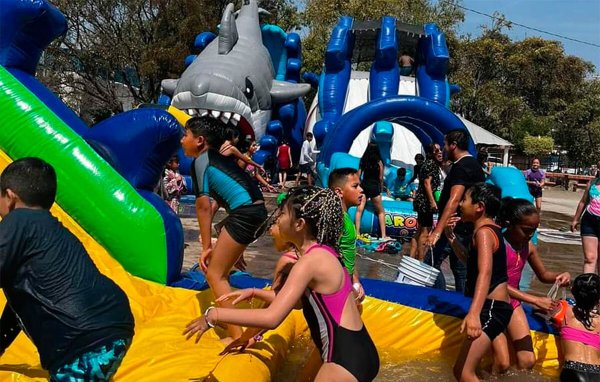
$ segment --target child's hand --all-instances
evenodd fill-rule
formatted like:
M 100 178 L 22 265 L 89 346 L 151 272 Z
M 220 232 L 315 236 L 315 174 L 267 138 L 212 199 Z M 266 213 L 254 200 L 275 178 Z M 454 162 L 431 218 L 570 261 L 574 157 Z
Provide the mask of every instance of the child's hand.
M 534 305 L 538 307 L 540 309 L 546 312 L 550 311 L 555 307 L 557 302 L 552 299 L 549 297 L 537 297 L 534 301 Z
M 568 286 L 570 283 L 570 273 L 568 272 L 563 272 L 556 277 L 555 282 L 560 284 L 560 286 Z
M 246 349 L 244 348 L 250 347 L 256 343 L 256 339 L 255 341 L 254 338 L 246 339 L 242 337 L 239 338 L 235 340 L 226 346 L 225 349 L 218 355 L 224 355 L 235 352 L 242 352 Z
M 358 302 L 362 302 L 364 300 L 365 296 L 365 292 L 363 287 L 361 283 L 359 282 L 357 282 L 353 284 L 353 288 L 356 294 L 356 299 L 354 299 Z
M 571 232 L 575 232 L 576 231 L 579 224 L 579 221 L 573 221 L 571 224 L 570 228 Z
M 200 259 L 199 264 L 203 272 L 205 273 L 207 272 L 208 264 L 209 264 L 212 253 L 212 248 L 208 248 L 203 250 L 202 251 Z
M 474 340 L 481 336 L 482 332 L 482 328 L 479 316 L 469 313 L 462 322 L 461 326 L 460 333 L 464 333 L 466 330 L 467 338 L 470 340 Z
M 211 328 L 208 325 L 207 318 L 203 315 L 189 322 L 182 334 L 186 336 L 186 340 L 189 340 L 195 334 L 197 334 L 195 341 L 197 344 L 203 334 Z
M 254 288 L 248 288 L 246 289 L 238 290 L 223 295 L 214 301 L 216 302 L 220 302 L 228 300 L 235 297 L 235 298 L 232 302 L 233 306 L 242 301 L 248 300 L 254 297 L 255 292 Z

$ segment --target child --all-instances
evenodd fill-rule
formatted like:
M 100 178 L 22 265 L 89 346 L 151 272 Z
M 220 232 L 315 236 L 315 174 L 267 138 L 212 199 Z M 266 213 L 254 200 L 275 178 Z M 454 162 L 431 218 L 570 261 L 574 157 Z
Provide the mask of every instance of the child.
M 580 381 L 600 381 L 600 316 L 598 312 L 598 308 L 600 301 L 600 277 L 594 273 L 586 273 L 575 278 L 571 291 L 575 300 L 575 307 L 567 306 L 564 319 L 558 323 L 560 330 L 561 343 L 564 360 L 559 380 L 563 382 Z
M 233 161 L 219 154 L 215 148 L 221 147 L 223 140 L 222 133 L 224 126 L 221 122 L 208 116 L 191 118 L 186 124 L 184 135 L 181 142 L 185 154 L 197 158 L 193 160 L 191 172 L 196 200 L 196 209 L 200 230 L 202 251 L 199 263 L 216 298 L 231 291 L 228 279 L 230 271 L 242 255 L 246 247 L 260 236 L 265 227 L 267 214 L 262 193 L 254 181 Z M 221 228 L 214 249 L 211 240 L 211 228 L 213 216 L 211 209 L 210 196 L 229 212 L 227 218 L 220 223 Z M 240 327 L 229 326 L 228 330 L 232 338 L 239 338 L 242 332 Z M 232 307 L 231 303 L 224 301 L 221 306 Z
M 507 228 L 504 234 L 504 242 L 506 247 L 508 282 L 508 290 L 513 312 L 506 334 L 501 334 L 494 340 L 492 345 L 495 359 L 495 369 L 501 372 L 507 370 L 510 365 L 510 359 L 507 338 L 511 341 L 516 354 L 517 368 L 522 369 L 531 369 L 535 364 L 535 358 L 529 326 L 521 302 L 527 302 L 547 312 L 555 306 L 555 302 L 548 297 L 539 297 L 519 290 L 519 284 L 524 266 L 528 261 L 540 282 L 551 284 L 556 283 L 563 285 L 569 285 L 571 275 L 567 272 L 551 272 L 545 268 L 535 246 L 530 241 L 540 222 L 539 213 L 535 206 L 527 200 L 519 199 L 505 198 L 497 221 Z
M 348 272 L 352 276 L 353 286 L 357 294 L 357 300 L 362 301 L 365 295 L 364 290 L 360 282 L 355 260 L 356 256 L 356 232 L 354 224 L 348 212 L 348 208 L 354 206 L 358 206 L 364 196 L 360 183 L 360 179 L 358 175 L 358 170 L 351 168 L 340 168 L 334 170 L 330 175 L 328 181 L 329 188 L 335 192 L 341 199 L 344 212 L 344 218 L 342 235 L 339 244 L 342 260 Z
M 163 181 L 165 192 L 165 199 L 173 211 L 178 215 L 180 196 L 186 192 L 187 190 L 184 179 L 179 172 L 179 160 L 176 154 L 168 162 L 164 172 Z
M 226 139 L 221 146 L 219 150 L 220 154 L 227 157 L 232 157 L 241 163 L 239 167 L 245 168 L 245 166 L 250 165 L 262 169 L 262 166 L 251 159 L 251 157 L 243 154 L 240 151 L 236 146 L 239 140 L 239 131 L 234 128 L 227 128 L 225 132 L 225 137 Z
M 78 239 L 61 224 L 49 211 L 55 199 L 57 184 L 55 171 L 49 164 L 38 158 L 22 158 L 11 163 L 4 171 L 0 179 L 0 271 L 3 276 L 0 283 L 8 302 L 3 311 L 0 326 L 0 355 L 11 344 L 21 330 L 25 331 L 39 352 L 42 366 L 48 370 L 52 381 L 107 381 L 114 375 L 130 345 L 134 332 L 134 321 L 127 296 L 115 283 L 100 273 Z
M 412 202 L 414 197 L 415 189 L 414 183 L 409 183 L 406 177 L 406 168 L 398 168 L 397 172 L 397 176 L 393 183 L 391 195 L 395 200 L 410 201 Z M 388 191 L 388 196 L 390 196 L 390 191 Z
M 374 380 L 379 368 L 379 355 L 361 319 L 357 306 L 353 302 L 354 296 L 349 275 L 339 260 L 339 256 L 333 248 L 338 246 L 343 220 L 343 211 L 340 198 L 331 190 L 314 187 L 307 187 L 290 192 L 280 208 L 277 223 L 282 239 L 293 244 L 299 250 L 299 260 L 293 267 L 286 283 L 266 309 L 239 310 L 209 307 L 203 315 L 189 323 L 184 332 L 188 339 L 196 334 L 196 342 L 208 330 L 219 322 L 253 327 L 274 328 L 279 325 L 300 300 L 314 341 L 321 353 L 323 363 L 316 377 L 316 381 L 348 380 L 369 381 Z
M 493 221 L 500 208 L 500 189 L 491 184 L 477 183 L 467 190 L 460 204 L 462 215 L 461 220 L 474 223 L 473 243 L 467 255 L 465 250 L 450 228 L 445 231 L 448 239 L 458 257 L 467 264 L 467 276 L 464 295 L 473 298 L 469 311 L 462 324 L 460 332 L 467 335 L 454 367 L 454 377 L 460 381 L 479 381 L 475 371 L 482 358 L 491 346 L 493 340 L 506 329 L 510 321 L 512 313 L 507 287 L 507 274 L 506 251 L 500 227 Z M 456 217 L 450 221 L 456 222 Z
M 291 147 L 288 145 L 287 140 L 283 139 L 281 145 L 278 147 L 276 155 L 278 161 L 279 175 L 279 184 L 280 188 L 284 188 L 286 183 L 287 175 L 288 171 L 291 169 L 292 165 Z

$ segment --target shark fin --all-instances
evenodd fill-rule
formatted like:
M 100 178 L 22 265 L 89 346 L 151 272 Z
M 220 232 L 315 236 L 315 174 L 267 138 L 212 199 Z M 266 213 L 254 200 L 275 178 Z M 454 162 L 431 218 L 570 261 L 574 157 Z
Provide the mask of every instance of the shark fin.
M 223 16 L 221 20 L 219 33 L 218 40 L 218 54 L 225 55 L 229 53 L 238 41 L 238 33 L 235 19 L 233 9 L 234 11 L 234 5 L 231 3 L 229 3 L 226 8 L 224 12 Z
M 166 79 L 161 81 L 162 92 L 172 97 L 174 93 L 178 83 L 179 79 Z
M 273 80 L 272 85 L 270 92 L 273 103 L 285 103 L 290 102 L 305 95 L 310 91 L 311 87 L 310 85 L 305 83 L 297 84 L 289 82 L 283 81 Z

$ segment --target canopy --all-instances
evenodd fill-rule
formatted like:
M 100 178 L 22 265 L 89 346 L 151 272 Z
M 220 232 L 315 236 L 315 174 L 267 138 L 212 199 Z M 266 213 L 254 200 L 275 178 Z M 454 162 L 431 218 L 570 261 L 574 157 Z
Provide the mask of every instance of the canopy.
M 513 146 L 513 144 L 506 140 L 501 138 L 459 115 L 457 115 L 464 124 L 468 130 L 473 140 L 476 145 L 481 144 L 498 146 L 504 148 Z

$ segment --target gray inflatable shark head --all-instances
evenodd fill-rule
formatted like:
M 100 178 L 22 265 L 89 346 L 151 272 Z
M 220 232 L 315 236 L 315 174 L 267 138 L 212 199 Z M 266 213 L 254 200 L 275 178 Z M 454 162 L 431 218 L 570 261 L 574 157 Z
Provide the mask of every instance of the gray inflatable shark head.
M 210 114 L 214 117 L 238 126 L 244 135 L 251 131 L 258 140 L 264 133 L 271 116 L 272 104 L 290 102 L 306 94 L 310 89 L 310 84 L 296 84 L 274 80 L 275 73 L 270 56 L 262 41 L 257 0 L 242 0 L 242 6 L 239 12 L 235 13 L 233 4 L 228 4 L 222 17 L 219 34 L 198 56 L 186 69 L 179 80 L 166 80 L 162 82 L 163 92 L 172 95 L 171 105 L 192 115 L 205 115 Z

